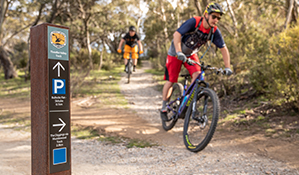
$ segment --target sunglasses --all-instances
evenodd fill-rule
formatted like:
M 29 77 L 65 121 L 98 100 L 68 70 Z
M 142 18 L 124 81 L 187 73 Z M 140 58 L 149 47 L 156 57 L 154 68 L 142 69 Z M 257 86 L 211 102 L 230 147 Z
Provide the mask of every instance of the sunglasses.
M 212 20 L 213 19 L 217 18 L 218 20 L 218 21 L 222 18 L 215 15 L 210 15 L 212 16 Z

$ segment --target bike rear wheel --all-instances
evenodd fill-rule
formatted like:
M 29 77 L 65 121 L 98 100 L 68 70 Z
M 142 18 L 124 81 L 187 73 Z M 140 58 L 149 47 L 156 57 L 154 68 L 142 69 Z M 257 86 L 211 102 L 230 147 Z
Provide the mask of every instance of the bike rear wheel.
M 176 101 L 169 106 L 172 109 L 168 109 L 167 107 L 167 121 L 162 120 L 162 123 L 163 129 L 167 131 L 173 128 L 176 123 L 178 118 L 176 117 L 175 116 L 178 110 L 180 105 L 180 101 L 177 99 L 180 98 L 183 94 L 183 85 L 179 83 L 177 83 L 172 86 L 172 92 L 170 97 L 169 98 L 169 102 L 171 102 Z
M 194 102 L 189 107 L 187 111 L 185 116 L 184 127 L 183 133 L 184 143 L 187 149 L 193 152 L 197 152 L 203 150 L 208 144 L 211 140 L 215 132 L 219 116 L 220 110 L 219 100 L 218 97 L 214 91 L 208 88 L 204 88 L 197 96 L 196 104 L 195 108 L 193 108 Z M 193 112 L 192 108 L 195 109 L 195 112 Z M 192 112 L 194 114 L 192 117 Z

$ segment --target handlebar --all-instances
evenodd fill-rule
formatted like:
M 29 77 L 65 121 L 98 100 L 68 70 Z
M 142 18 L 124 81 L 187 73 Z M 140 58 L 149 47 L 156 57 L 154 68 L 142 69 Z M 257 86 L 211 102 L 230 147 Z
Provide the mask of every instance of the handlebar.
M 188 58 L 191 63 L 199 65 L 201 68 L 201 69 L 205 71 L 205 70 L 209 70 L 216 71 L 214 72 L 218 75 L 219 73 L 223 75 L 227 74 L 226 73 L 226 71 L 221 68 L 213 67 L 212 67 L 209 65 L 204 65 L 204 63 L 200 64 L 200 63 L 190 59 L 191 58 Z

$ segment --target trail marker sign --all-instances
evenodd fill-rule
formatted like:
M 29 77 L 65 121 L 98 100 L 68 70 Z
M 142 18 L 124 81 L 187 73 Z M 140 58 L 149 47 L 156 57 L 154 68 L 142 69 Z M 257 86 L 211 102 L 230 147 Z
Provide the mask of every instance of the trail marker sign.
M 46 23 L 30 28 L 30 44 L 31 66 L 31 106 L 32 160 L 32 174 L 35 175 L 45 174 L 64 175 L 71 175 L 71 145 L 70 140 L 71 136 L 70 129 L 70 84 L 69 61 L 69 28 Z

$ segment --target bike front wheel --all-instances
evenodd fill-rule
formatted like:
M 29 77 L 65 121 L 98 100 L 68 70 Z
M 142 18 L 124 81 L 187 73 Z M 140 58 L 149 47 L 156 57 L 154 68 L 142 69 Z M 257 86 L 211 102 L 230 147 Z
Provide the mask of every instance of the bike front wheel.
M 172 86 L 172 92 L 170 97 L 169 98 L 169 102 L 172 103 L 167 106 L 170 108 L 167 108 L 167 121 L 163 120 L 162 119 L 162 123 L 163 129 L 167 131 L 173 128 L 177 121 L 177 117 L 175 117 L 177 112 L 178 112 L 179 107 L 180 103 L 179 99 L 183 94 L 183 85 L 179 83 L 177 83 Z
M 196 103 L 192 102 L 187 111 L 185 117 L 183 135 L 184 139 L 184 143 L 187 149 L 193 152 L 197 152 L 203 150 L 208 144 L 211 140 L 215 132 L 219 116 L 220 110 L 219 100 L 218 97 L 214 91 L 208 88 L 204 88 L 199 94 L 198 92 Z
M 130 83 L 130 79 L 132 72 L 133 66 L 131 61 L 129 60 L 128 64 L 127 65 L 127 76 L 128 80 L 127 83 Z

